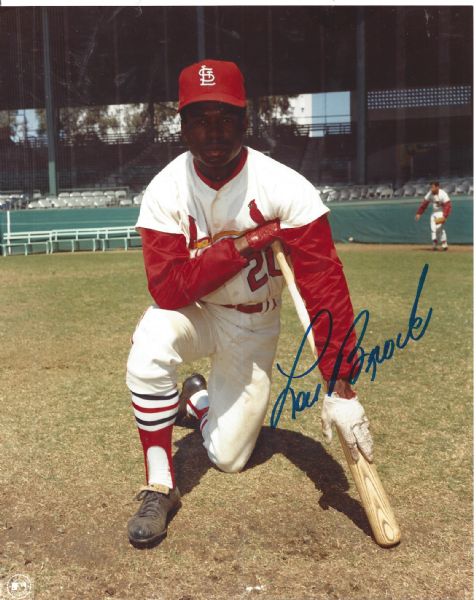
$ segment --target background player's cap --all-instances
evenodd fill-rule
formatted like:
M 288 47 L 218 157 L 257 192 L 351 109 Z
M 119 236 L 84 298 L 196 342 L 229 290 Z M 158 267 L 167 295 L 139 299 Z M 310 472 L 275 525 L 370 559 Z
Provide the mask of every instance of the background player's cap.
M 191 103 L 206 101 L 218 101 L 240 107 L 246 107 L 246 95 L 243 76 L 236 63 L 209 59 L 205 59 L 183 69 L 179 77 L 179 111 Z

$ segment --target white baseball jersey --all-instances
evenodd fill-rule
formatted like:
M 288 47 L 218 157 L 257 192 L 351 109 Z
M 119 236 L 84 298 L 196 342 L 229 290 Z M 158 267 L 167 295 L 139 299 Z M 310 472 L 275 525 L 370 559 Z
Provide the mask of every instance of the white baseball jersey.
M 247 147 L 248 155 L 244 168 L 218 191 L 211 188 L 197 175 L 190 152 L 183 153 L 162 170 L 150 183 L 144 195 L 137 226 L 172 234 L 184 234 L 192 257 L 204 252 L 216 242 L 227 237 L 235 238 L 259 225 L 251 216 L 261 215 L 267 222 L 278 218 L 282 229 L 304 226 L 328 212 L 314 186 L 297 172 L 257 151 Z M 224 305 L 231 304 L 259 303 L 280 296 L 283 285 L 283 279 L 274 263 L 272 249 L 256 254 L 242 270 L 223 285 L 202 299 L 207 302 Z M 251 205 L 258 209 L 254 214 Z
M 432 194 L 431 190 L 426 194 L 424 200 L 432 202 L 432 206 L 433 212 L 441 211 L 443 208 L 443 204 L 450 201 L 448 194 L 443 190 L 439 188 L 438 194 Z

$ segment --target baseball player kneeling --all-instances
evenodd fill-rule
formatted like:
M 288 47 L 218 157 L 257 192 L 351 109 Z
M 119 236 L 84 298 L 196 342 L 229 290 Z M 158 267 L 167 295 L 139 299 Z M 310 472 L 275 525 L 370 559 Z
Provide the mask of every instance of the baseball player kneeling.
M 424 199 L 420 205 L 414 218 L 418 222 L 431 201 L 433 211 L 430 220 L 430 225 L 433 251 L 437 251 L 438 243 L 441 243 L 443 251 L 448 251 L 447 235 L 444 226 L 452 208 L 451 201 L 445 190 L 441 189 L 438 181 L 433 181 L 429 192 L 425 195 Z
M 354 317 L 345 277 L 331 237 L 326 208 L 313 185 L 293 170 L 242 143 L 247 129 L 246 100 L 243 77 L 235 63 L 207 59 L 184 69 L 179 77 L 179 106 L 183 138 L 189 150 L 176 158 L 151 181 L 144 195 L 137 226 L 141 235 L 149 291 L 154 301 L 136 328 L 127 366 L 127 384 L 131 392 L 133 409 L 144 452 L 147 484 L 139 491 L 140 508 L 127 524 L 130 542 L 137 547 L 155 545 L 166 533 L 168 519 L 180 506 L 180 494 L 175 481 L 171 447 L 173 426 L 178 418 L 196 419 L 210 460 L 221 470 L 230 473 L 242 470 L 253 451 L 267 411 L 272 370 L 279 333 L 283 278 L 275 263 L 270 243 L 279 239 L 293 264 L 295 277 L 311 319 L 322 309 L 329 310 L 333 320 L 332 337 L 319 365 L 324 381 L 336 380 L 332 394 L 325 396 L 321 416 L 326 437 L 333 422 L 347 432 L 346 439 L 353 452 L 357 446 L 371 461 L 372 441 L 363 409 L 348 381 L 352 365 L 347 359 L 357 340 L 349 334 Z M 179 394 L 176 372 L 179 364 L 210 356 L 210 372 L 208 382 L 199 374 L 186 379 Z M 314 324 L 313 335 L 319 353 L 327 343 L 328 326 L 322 319 Z M 344 357 L 338 373 L 333 372 L 339 350 Z

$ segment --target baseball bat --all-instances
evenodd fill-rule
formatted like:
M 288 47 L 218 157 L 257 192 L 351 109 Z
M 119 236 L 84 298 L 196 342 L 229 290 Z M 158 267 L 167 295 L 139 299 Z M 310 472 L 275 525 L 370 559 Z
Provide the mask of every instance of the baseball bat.
M 372 532 L 377 543 L 383 547 L 391 547 L 400 542 L 400 529 L 397 523 L 387 495 L 379 478 L 375 464 L 367 461 L 360 451 L 358 461 L 354 460 L 347 445 L 344 440 L 340 431 L 336 427 L 341 445 L 352 476 L 360 496 L 362 505 L 367 516 Z M 309 316 L 303 300 L 296 285 L 293 271 L 285 256 L 280 241 L 274 241 L 272 246 L 278 265 L 282 272 L 294 304 L 300 321 L 306 332 L 310 324 Z M 314 356 L 318 357 L 311 330 L 307 338 Z

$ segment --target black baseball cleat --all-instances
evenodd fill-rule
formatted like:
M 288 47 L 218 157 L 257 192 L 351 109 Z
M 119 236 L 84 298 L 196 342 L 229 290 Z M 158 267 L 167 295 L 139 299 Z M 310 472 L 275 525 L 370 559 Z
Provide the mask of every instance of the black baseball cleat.
M 199 391 L 207 389 L 207 383 L 204 377 L 200 373 L 195 373 L 185 379 L 182 388 L 182 390 L 179 396 L 179 402 L 178 411 L 175 424 L 183 426 L 194 426 L 199 422 L 195 418 L 189 415 L 187 411 L 187 402 L 193 394 Z
M 177 487 L 165 493 L 167 489 L 163 486 L 148 485 L 142 488 L 138 495 L 136 496 L 136 500 L 142 500 L 142 504 L 137 512 L 129 521 L 127 526 L 129 541 L 134 547 L 141 548 L 148 548 L 156 545 L 167 533 L 167 524 L 171 518 L 181 506 L 180 493 Z M 165 491 L 156 491 L 160 489 Z

